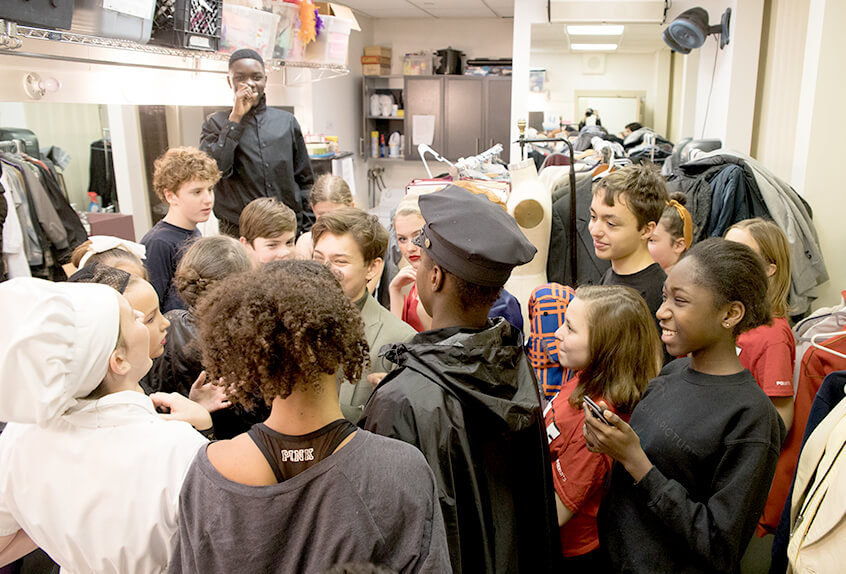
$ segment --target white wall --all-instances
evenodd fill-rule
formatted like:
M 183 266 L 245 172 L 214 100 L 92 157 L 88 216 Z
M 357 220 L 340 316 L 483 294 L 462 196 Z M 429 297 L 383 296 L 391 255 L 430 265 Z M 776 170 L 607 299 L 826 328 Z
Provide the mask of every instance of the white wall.
M 846 38 L 843 34 L 842 23 L 846 21 L 846 3 L 841 0 L 810 0 L 810 6 L 804 56 L 802 87 L 798 106 L 792 183 L 811 205 L 830 279 L 818 291 L 817 307 L 837 304 L 841 300 L 840 291 L 846 289 L 846 265 L 843 258 L 843 247 L 846 243 L 846 227 L 843 223 L 843 185 L 837 162 L 839 158 L 846 156 L 846 145 L 842 137 L 842 126 L 846 126 L 846 109 L 843 105 L 842 98 L 846 85 L 843 75 L 843 55 L 846 51 Z M 790 142 L 779 137 L 778 141 L 789 147 Z M 799 77 L 791 80 L 799 82 Z
M 693 136 L 697 138 L 718 138 L 723 140 L 724 146 L 748 153 L 751 148 L 757 82 L 764 0 L 714 0 L 705 4 L 710 16 L 710 24 L 717 24 L 726 8 L 731 8 L 730 33 L 730 43 L 721 51 L 716 36 L 710 36 L 699 52 L 698 78 L 696 88 L 696 110 Z M 680 2 L 674 2 L 668 15 L 668 21 L 683 11 L 703 3 L 696 0 L 687 0 Z
M 761 55 L 758 101 L 753 135 L 752 154 L 785 181 L 790 181 L 792 177 L 794 148 L 792 144 L 796 133 L 801 82 L 797 80 L 802 76 L 810 0 L 769 0 L 768 5 L 769 12 L 768 24 L 763 42 L 765 49 Z
M 657 84 L 657 75 L 656 54 L 607 54 L 604 74 L 583 74 L 582 54 L 546 52 L 533 51 L 530 60 L 532 68 L 546 68 L 548 82 L 545 87 L 549 89 L 550 95 L 549 101 L 543 103 L 545 111 L 561 114 L 565 120 L 578 122 L 581 118 L 584 110 L 577 110 L 575 92 L 625 92 L 630 91 L 645 92 L 643 125 L 655 126 L 655 109 L 660 90 L 665 93 L 663 98 L 664 106 L 662 117 L 662 124 L 666 129 L 666 84 L 659 90 Z M 537 111 L 535 94 L 530 94 L 530 111 Z M 667 57 L 665 66 L 669 69 L 669 61 Z M 660 75 L 668 77 L 669 73 Z M 635 117 L 628 121 L 635 121 Z
M 362 68 L 360 60 L 364 47 L 373 44 L 373 33 L 375 21 L 360 14 L 355 14 L 361 30 L 351 32 L 348 61 L 350 74 L 336 78 L 322 80 L 313 84 L 311 89 L 314 124 L 314 133 L 338 136 L 340 150 L 354 152 L 356 205 L 367 207 L 367 163 L 365 158 L 359 156 L 359 147 L 362 134 L 361 100 L 362 80 Z

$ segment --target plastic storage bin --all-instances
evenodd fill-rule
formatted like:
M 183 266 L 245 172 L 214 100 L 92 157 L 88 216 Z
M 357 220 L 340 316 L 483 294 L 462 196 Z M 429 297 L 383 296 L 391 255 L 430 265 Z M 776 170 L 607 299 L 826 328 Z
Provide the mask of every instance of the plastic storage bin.
M 280 16 L 272 13 L 236 5 L 223 4 L 223 15 L 220 52 L 231 53 L 240 48 L 251 48 L 255 50 L 266 60 L 272 59 Z
M 432 69 L 433 59 L 431 53 L 408 53 L 404 55 L 403 66 L 403 75 L 429 75 L 433 73 L 433 67 Z
M 291 3 L 273 2 L 270 6 L 270 11 L 279 16 L 279 22 L 277 28 L 273 51 L 273 57 L 279 59 L 287 59 L 291 57 L 291 53 L 300 30 L 299 19 L 299 6 Z M 302 52 L 301 46 L 299 51 Z
M 314 41 L 306 46 L 305 53 L 305 60 L 310 62 L 343 65 L 347 63 L 349 40 L 352 24 L 350 20 L 328 15 L 321 15 L 324 24 L 324 28 Z
M 151 42 L 174 47 L 211 51 L 218 51 L 220 43 L 223 5 L 223 0 L 157 0 Z
M 155 0 L 139 0 L 135 2 L 124 11 L 111 10 L 103 8 L 104 0 L 75 0 L 71 30 L 76 33 L 95 36 L 129 40 L 140 43 L 147 43 L 151 37 L 152 24 L 155 7 Z
M 64 29 L 70 29 L 75 0 L 1 0 L 0 5 L 0 19 L 4 19 L 28 26 Z

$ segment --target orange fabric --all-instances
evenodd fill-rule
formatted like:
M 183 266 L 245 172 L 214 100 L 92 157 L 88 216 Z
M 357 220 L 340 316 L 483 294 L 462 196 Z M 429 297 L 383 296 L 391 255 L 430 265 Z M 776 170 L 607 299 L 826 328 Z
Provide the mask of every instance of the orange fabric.
M 846 370 L 846 360 L 811 346 L 802 359 L 794 403 L 794 420 L 782 446 L 782 451 L 778 461 L 774 478 L 762 517 L 757 528 L 758 537 L 769 533 L 774 533 L 780 520 L 782 511 L 784 507 L 796 469 L 806 425 L 814 399 L 825 377 L 833 371 Z M 822 343 L 823 346 L 842 353 L 846 353 L 846 335 L 838 335 Z

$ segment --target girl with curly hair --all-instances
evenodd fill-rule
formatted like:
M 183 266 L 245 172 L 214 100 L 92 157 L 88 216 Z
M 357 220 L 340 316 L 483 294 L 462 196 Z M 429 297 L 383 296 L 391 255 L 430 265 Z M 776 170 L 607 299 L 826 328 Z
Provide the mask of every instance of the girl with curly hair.
M 344 294 L 332 271 L 320 264 L 306 261 L 278 261 L 225 279 L 198 303 L 199 328 L 203 362 L 211 379 L 222 381 L 230 401 L 249 408 L 260 402 L 271 406 L 269 418 L 243 434 L 199 450 L 180 496 L 180 540 L 170 565 L 169 572 L 322 572 L 340 562 L 372 562 L 403 572 L 449 572 L 448 549 L 433 476 L 422 454 L 415 447 L 360 430 L 343 418 L 338 399 L 338 373 L 350 380 L 358 380 L 367 362 L 368 347 L 360 314 Z

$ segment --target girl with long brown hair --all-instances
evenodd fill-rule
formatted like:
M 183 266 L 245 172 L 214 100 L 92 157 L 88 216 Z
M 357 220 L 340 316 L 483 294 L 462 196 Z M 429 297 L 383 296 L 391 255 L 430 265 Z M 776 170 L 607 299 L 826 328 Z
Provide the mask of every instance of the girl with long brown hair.
M 577 376 L 570 380 L 552 400 L 545 412 L 563 556 L 574 571 L 584 569 L 601 570 L 597 549 L 599 544 L 596 517 L 603 494 L 607 475 L 611 467 L 611 457 L 588 451 L 582 433 L 585 417 L 583 406 L 586 400 L 605 401 L 613 410 L 626 419 L 638 402 L 649 380 L 658 374 L 661 363 L 660 344 L 653 319 L 643 298 L 631 288 L 619 286 L 586 286 L 578 289 L 568 307 L 564 325 L 555 333 L 559 341 L 558 359 L 562 366 L 578 370 Z

